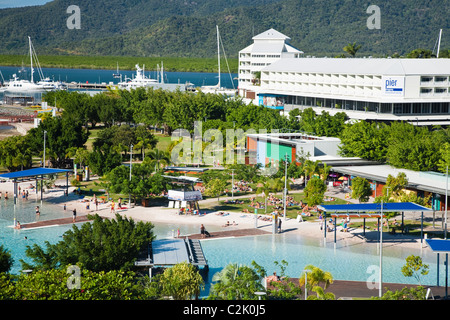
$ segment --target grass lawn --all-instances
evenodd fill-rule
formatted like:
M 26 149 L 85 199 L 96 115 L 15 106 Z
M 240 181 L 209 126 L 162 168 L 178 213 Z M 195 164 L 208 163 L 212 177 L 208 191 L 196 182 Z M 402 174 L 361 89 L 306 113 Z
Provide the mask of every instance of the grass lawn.
M 250 206 L 251 202 L 250 198 L 255 196 L 249 193 L 248 198 L 235 199 L 240 203 L 231 203 L 225 200 L 214 201 L 205 206 L 200 207 L 203 209 L 207 209 L 217 211 L 222 211 L 237 212 L 244 213 L 243 210 L 245 209 L 249 211 L 249 213 L 254 213 L 254 208 Z M 301 213 L 301 207 L 298 205 L 293 205 L 286 208 L 287 217 L 295 219 L 300 211 Z M 272 205 L 268 203 L 267 210 L 263 209 L 258 209 L 258 214 L 266 214 L 264 213 L 270 214 L 274 211 L 276 206 Z M 293 193 L 288 195 L 293 197 L 294 201 L 299 202 L 304 200 L 304 193 Z M 347 202 L 345 200 L 337 199 L 334 201 L 324 202 L 324 204 L 344 204 Z M 304 220 L 313 220 L 317 219 L 317 213 L 311 213 L 314 214 L 310 217 L 303 217 Z M 255 201 L 264 204 L 264 197 L 257 196 Z M 282 198 L 282 194 L 275 195 L 280 199 Z M 281 210 L 278 211 L 283 211 L 283 208 L 281 204 Z
M 160 150 L 161 151 L 167 151 L 169 146 L 171 142 L 171 136 L 164 135 L 160 134 L 154 134 L 157 139 L 158 139 L 158 144 L 157 142 L 156 148 Z

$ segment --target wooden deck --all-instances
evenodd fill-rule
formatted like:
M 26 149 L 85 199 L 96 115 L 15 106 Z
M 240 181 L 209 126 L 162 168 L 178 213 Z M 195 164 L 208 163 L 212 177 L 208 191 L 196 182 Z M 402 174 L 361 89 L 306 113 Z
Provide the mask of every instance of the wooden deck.
M 266 235 L 271 233 L 257 228 L 250 228 L 248 229 L 240 229 L 221 231 L 214 232 L 210 232 L 210 236 L 208 237 L 202 238 L 202 234 L 196 234 L 188 235 L 187 238 L 192 239 L 214 239 L 218 238 L 235 237 L 252 236 L 261 235 Z
M 21 224 L 21 229 L 30 229 L 34 228 L 47 227 L 63 225 L 72 224 L 74 223 L 72 217 L 68 217 L 70 218 L 64 218 L 38 221 L 34 222 Z M 80 215 L 82 216 L 77 216 L 75 223 L 79 223 L 89 221 L 87 215 Z

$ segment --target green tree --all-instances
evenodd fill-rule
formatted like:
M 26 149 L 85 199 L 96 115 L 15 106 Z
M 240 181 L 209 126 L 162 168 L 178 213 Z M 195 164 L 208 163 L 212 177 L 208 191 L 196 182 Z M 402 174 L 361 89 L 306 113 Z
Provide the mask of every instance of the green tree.
M 357 52 L 361 49 L 361 45 L 357 45 L 356 42 L 354 42 L 346 45 L 343 49 L 343 50 L 354 58 L 355 57 Z
M 155 168 L 155 171 L 161 170 L 162 166 L 166 166 L 170 164 L 170 156 L 169 152 L 158 150 L 160 149 L 152 149 L 148 155 L 151 160 L 148 165 Z
M 3 299 L 26 300 L 121 300 L 144 299 L 146 298 L 144 287 L 139 284 L 136 280 L 136 275 L 132 272 L 113 270 L 106 272 L 94 272 L 80 266 L 79 280 L 79 288 L 70 287 L 68 284 L 72 281 L 72 274 L 68 273 L 66 268 L 62 268 L 46 270 L 36 270 L 29 274 L 25 275 L 20 275 L 16 281 L 9 283 L 0 279 L 0 287 L 2 287 L 2 281 L 8 290 L 6 294 L 2 292 L 0 295 Z
M 285 300 L 290 300 L 297 299 L 302 292 L 302 291 L 299 285 L 290 280 L 290 278 L 286 275 L 285 271 L 287 266 L 288 266 L 288 262 L 284 260 L 280 261 L 282 262 L 274 261 L 275 266 L 280 266 L 281 272 L 279 275 L 279 281 L 272 281 L 268 283 L 269 287 L 267 289 L 267 295 L 270 300 L 276 299 Z
M 324 271 L 317 267 L 312 265 L 307 265 L 304 269 L 309 271 L 304 271 L 299 278 L 299 282 L 300 286 L 304 286 L 305 284 L 305 272 L 308 272 L 307 279 L 308 282 L 307 285 L 310 290 L 313 286 L 319 285 L 322 285 L 323 289 L 327 289 L 334 281 L 334 280 L 331 273 L 329 272 Z
M 429 272 L 429 265 L 424 264 L 421 257 L 419 256 L 418 256 L 411 255 L 406 258 L 406 264 L 401 268 L 402 274 L 406 277 L 414 277 L 418 282 L 420 286 L 421 283 L 421 277 L 427 275 Z
M 428 49 L 424 49 L 420 48 L 419 49 L 415 49 L 410 52 L 405 56 L 408 58 L 431 58 L 432 56 L 432 51 Z
M 261 281 L 265 275 L 265 270 L 258 265 L 253 260 L 252 262 L 253 268 L 245 265 L 230 264 L 213 276 L 212 281 L 215 282 L 212 286 L 208 298 L 210 300 L 257 300 L 256 292 L 264 290 Z
M 8 273 L 11 268 L 14 262 L 10 252 L 2 245 L 0 245 L 0 273 Z
M 425 300 L 426 296 L 426 291 L 424 287 L 420 286 L 416 287 L 418 288 L 410 287 L 411 288 L 406 287 L 400 290 L 393 291 L 389 290 L 384 293 L 382 297 L 372 297 L 372 299 L 377 300 Z
M 49 158 L 53 166 L 60 168 L 66 166 L 67 152 L 68 149 L 73 147 L 78 148 L 82 148 L 86 142 L 88 136 L 80 121 L 75 121 L 67 117 L 53 117 L 42 121 L 38 127 L 30 130 L 26 136 L 32 148 L 33 154 L 41 154 L 44 142 L 44 131 L 46 131 L 46 154 Z
M 305 196 L 305 200 L 309 206 L 313 206 L 321 204 L 323 201 L 324 195 L 327 189 L 326 185 L 323 180 L 317 177 L 313 177 L 313 178 L 309 180 L 306 187 L 304 192 Z
M 359 177 L 355 177 L 352 181 L 352 198 L 354 199 L 358 199 L 360 203 L 363 202 L 368 202 L 369 198 L 372 194 L 372 190 L 369 181 L 367 181 L 367 179 Z
M 46 248 L 45 250 L 36 245 L 32 248 L 28 246 L 26 255 L 33 260 L 35 264 L 31 265 L 21 260 L 24 269 L 39 269 L 48 270 L 56 267 L 81 263 L 85 269 L 96 271 L 123 270 L 129 270 L 134 266 L 134 262 L 141 250 L 145 248 L 148 243 L 154 239 L 153 230 L 153 225 L 148 222 L 136 222 L 116 214 L 115 219 L 103 219 L 97 215 L 92 217 L 93 221 L 89 223 L 84 223 L 80 228 L 76 225 L 73 225 L 72 229 L 65 232 L 63 236 L 63 240 L 55 244 L 46 243 Z M 47 257 L 43 260 L 41 258 L 43 254 Z
M 393 122 L 390 126 L 389 133 L 387 154 L 386 154 L 389 164 L 396 167 L 419 171 L 436 171 L 440 157 L 440 148 L 444 143 L 449 141 L 445 134 L 440 130 L 432 131 L 425 127 L 417 127 L 407 123 L 403 123 Z
M 334 294 L 330 292 L 325 292 L 325 290 L 321 287 L 319 286 L 315 286 L 310 290 L 316 293 L 316 296 L 309 295 L 307 299 L 310 300 L 335 300 L 335 298 L 336 298 Z
M 225 192 L 224 191 L 227 185 L 227 182 L 221 179 L 215 178 L 214 178 L 205 185 L 205 193 L 210 196 L 213 197 L 217 197 L 219 202 L 220 195 Z
M 167 268 L 159 279 L 162 289 L 162 295 L 170 296 L 177 300 L 198 299 L 199 294 L 204 287 L 204 280 L 194 265 L 184 262 L 176 265 L 170 268 Z
M 340 150 L 341 155 L 348 157 L 359 157 L 365 159 L 381 162 L 385 162 L 387 156 L 389 127 L 383 124 L 371 123 L 364 121 L 360 121 L 354 124 L 349 125 L 343 130 L 340 136 L 341 141 Z
M 440 155 L 440 159 L 438 161 L 438 168 L 440 172 L 446 173 L 447 171 L 447 167 L 450 167 L 450 142 L 446 142 L 440 146 L 440 150 L 439 151 Z

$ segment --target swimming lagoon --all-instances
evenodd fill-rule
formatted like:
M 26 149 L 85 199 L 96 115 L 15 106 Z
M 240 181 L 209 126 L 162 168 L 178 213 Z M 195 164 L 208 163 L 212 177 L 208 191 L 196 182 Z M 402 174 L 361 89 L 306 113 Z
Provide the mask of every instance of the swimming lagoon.
M 263 267 L 269 275 L 275 271 L 280 274 L 282 270 L 273 263 L 287 260 L 286 274 L 291 277 L 299 277 L 306 265 L 311 264 L 331 273 L 336 280 L 370 281 L 370 279 L 378 279 L 370 268 L 379 266 L 379 253 L 377 244 L 357 243 L 349 243 L 339 240 L 335 246 L 331 233 L 326 242 L 321 238 L 305 237 L 298 233 L 289 232 L 280 234 L 231 238 L 206 239 L 201 242 L 209 266 L 208 283 L 210 283 L 213 275 L 230 263 L 249 265 L 254 261 Z M 14 209 L 13 200 L 0 199 L 0 244 L 10 251 L 15 262 L 11 271 L 14 275 L 20 273 L 21 268 L 20 259 L 29 261 L 25 254 L 26 247 L 36 244 L 44 247 L 46 241 L 56 243 L 61 240 L 63 233 L 72 228 L 72 224 L 31 229 L 25 229 L 17 230 L 12 228 L 15 218 L 22 223 L 66 217 L 71 217 L 71 210 L 63 210 L 63 204 L 57 205 L 43 201 L 30 200 L 18 202 Z M 437 274 L 436 255 L 427 247 L 421 249 L 419 243 L 415 249 L 387 244 L 383 245 L 383 283 L 394 283 L 418 284 L 415 278 L 405 278 L 401 272 L 401 267 L 406 264 L 405 258 L 412 254 L 421 256 L 424 262 L 429 265 L 429 274 L 422 278 L 422 285 L 436 285 Z M 182 235 L 199 233 L 198 225 L 155 223 L 154 233 L 158 239 L 175 237 L 179 228 Z M 439 278 L 442 286 L 445 278 L 444 257 L 441 257 Z M 35 210 L 36 205 L 40 206 L 40 216 L 36 217 Z

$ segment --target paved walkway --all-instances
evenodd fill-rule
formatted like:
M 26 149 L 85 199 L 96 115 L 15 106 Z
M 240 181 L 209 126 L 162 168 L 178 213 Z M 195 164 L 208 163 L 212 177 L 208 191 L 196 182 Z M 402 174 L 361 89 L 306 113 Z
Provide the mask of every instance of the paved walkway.
M 205 237 L 204 239 L 214 239 L 218 238 L 235 237 L 250 236 L 263 235 L 270 234 L 270 233 L 264 230 L 256 228 L 250 228 L 248 229 L 242 229 L 230 230 L 224 231 L 210 232 L 210 236 Z M 186 236 L 190 239 L 203 239 L 201 234 L 194 234 Z
M 56 226 L 60 225 L 73 224 L 74 223 L 72 217 L 68 218 L 66 218 L 47 220 L 21 224 L 21 229 L 28 229 L 45 227 Z M 80 215 L 82 216 L 77 216 L 75 223 L 79 223 L 89 221 L 87 215 Z
M 367 282 L 356 281 L 352 281 L 336 280 L 327 288 L 327 292 L 331 292 L 336 295 L 336 299 L 341 299 L 343 300 L 355 298 L 364 298 L 379 297 L 379 289 L 377 288 L 369 289 Z M 431 289 L 431 293 L 429 299 L 435 298 L 436 300 L 445 298 L 445 287 L 443 286 L 438 287 L 434 286 L 424 286 L 425 290 Z M 411 288 L 417 287 L 417 285 L 402 284 L 394 283 L 383 283 L 383 288 L 382 292 L 383 294 L 387 292 L 387 290 L 394 291 L 401 290 L 406 287 Z M 298 283 L 298 279 L 291 279 L 296 283 Z

